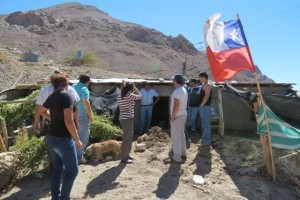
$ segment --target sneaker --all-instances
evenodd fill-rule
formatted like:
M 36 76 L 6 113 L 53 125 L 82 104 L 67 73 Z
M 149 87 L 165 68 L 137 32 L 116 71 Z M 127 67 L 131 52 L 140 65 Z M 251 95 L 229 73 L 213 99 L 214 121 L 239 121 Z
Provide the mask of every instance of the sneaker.
M 130 164 L 134 163 L 133 162 L 133 160 L 129 159 L 125 160 L 121 160 L 121 163 Z
M 133 157 L 129 156 L 127 157 L 131 160 L 135 160 Z
M 84 157 L 82 158 L 78 161 L 78 164 L 86 164 L 87 162 L 87 161 Z

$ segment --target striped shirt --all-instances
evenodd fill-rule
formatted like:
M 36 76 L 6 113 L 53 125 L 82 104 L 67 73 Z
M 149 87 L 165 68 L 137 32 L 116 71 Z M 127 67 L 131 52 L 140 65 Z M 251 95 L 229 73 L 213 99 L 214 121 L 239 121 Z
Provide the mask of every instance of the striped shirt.
M 119 120 L 120 119 L 132 119 L 134 116 L 134 112 L 135 100 L 139 100 L 141 99 L 141 95 L 136 95 L 138 94 L 129 93 L 131 94 L 127 94 L 122 100 L 122 98 L 120 95 L 117 99 L 117 102 L 119 106 L 120 112 Z

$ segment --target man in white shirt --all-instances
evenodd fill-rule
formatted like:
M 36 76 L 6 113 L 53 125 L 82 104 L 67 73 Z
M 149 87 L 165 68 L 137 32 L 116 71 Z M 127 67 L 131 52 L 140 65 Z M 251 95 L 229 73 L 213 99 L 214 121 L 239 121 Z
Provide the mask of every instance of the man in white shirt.
M 183 86 L 185 82 L 184 79 L 185 78 L 181 75 L 176 75 L 173 81 L 175 89 L 171 97 L 170 111 L 171 117 L 171 136 L 173 144 L 173 151 L 174 155 L 172 159 L 164 162 L 167 164 L 174 164 L 181 163 L 186 160 L 186 142 L 184 130 L 187 117 L 187 107 L 188 95 L 187 91 Z
M 39 111 L 42 106 L 49 96 L 54 92 L 54 88 L 52 84 L 50 84 L 46 86 L 40 91 L 38 98 L 36 102 L 35 116 L 34 131 L 37 133 L 39 133 L 41 129 L 40 126 L 40 115 Z M 76 102 L 75 104 L 76 108 L 76 112 L 74 113 L 74 117 L 76 125 L 77 127 L 78 125 L 78 114 L 77 103 L 80 99 L 77 93 L 73 87 L 69 86 L 68 86 L 66 91 L 70 94 L 74 102 Z M 53 75 L 61 73 L 62 72 L 55 71 Z M 67 78 L 69 77 L 67 76 L 69 75 L 65 74 Z M 51 81 L 51 79 L 52 75 L 50 78 L 50 83 Z
M 144 88 L 141 89 L 140 92 L 142 96 L 140 106 L 140 122 L 139 133 L 142 134 L 148 132 L 148 131 L 150 128 L 152 116 L 153 107 L 154 107 L 160 98 L 160 95 L 153 89 L 151 87 L 149 82 L 145 82 L 144 84 Z M 156 98 L 155 102 L 153 102 L 153 99 L 155 96 Z

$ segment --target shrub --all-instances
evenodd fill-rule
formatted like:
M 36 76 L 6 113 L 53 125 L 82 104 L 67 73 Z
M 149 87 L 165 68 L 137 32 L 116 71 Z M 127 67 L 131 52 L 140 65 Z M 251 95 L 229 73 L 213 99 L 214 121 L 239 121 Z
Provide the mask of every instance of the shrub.
M 21 126 L 19 129 L 18 135 L 16 135 L 15 140 L 15 149 L 20 149 L 24 146 L 26 145 L 26 144 L 29 140 L 28 135 L 28 133 L 25 127 L 26 132 L 22 130 L 24 129 Z M 24 127 L 26 126 L 24 125 L 23 125 Z
M 37 171 L 38 170 L 42 167 L 45 168 L 49 163 L 48 159 L 46 146 L 44 143 L 44 137 L 39 138 L 33 137 L 30 140 L 25 143 L 23 143 L 20 147 L 16 149 L 16 154 L 18 159 L 17 172 L 16 178 L 19 179 L 25 176 Z
M 83 57 L 81 59 L 77 57 L 77 51 L 75 51 L 73 50 L 68 53 L 65 59 L 65 63 L 67 63 L 71 65 L 76 65 L 74 66 L 83 65 L 90 66 L 98 64 L 100 61 L 98 57 L 94 54 L 90 52 L 86 51 L 83 51 Z
M 4 62 L 8 60 L 8 58 L 4 52 L 0 51 L 0 62 Z
M 4 119 L 5 119 L 8 131 L 14 130 L 15 129 L 22 123 L 29 119 L 33 119 L 35 107 L 35 103 L 33 102 L 24 103 L 8 104 L 1 102 L 0 104 L 1 114 Z M 33 92 L 28 96 L 21 100 L 35 100 L 39 94 L 39 90 L 37 90 Z
M 103 141 L 114 139 L 117 139 L 121 137 L 123 132 L 122 131 L 120 128 L 114 125 L 113 124 L 110 119 L 103 116 L 95 115 L 94 116 L 94 120 L 91 124 L 90 128 L 90 132 L 91 138 L 96 140 Z

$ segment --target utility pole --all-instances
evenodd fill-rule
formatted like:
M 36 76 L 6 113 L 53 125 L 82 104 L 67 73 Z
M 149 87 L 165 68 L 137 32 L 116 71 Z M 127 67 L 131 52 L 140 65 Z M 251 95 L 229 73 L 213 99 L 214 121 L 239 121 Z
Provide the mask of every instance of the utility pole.
M 185 60 L 182 64 L 182 68 L 183 66 L 182 70 L 182 74 L 185 78 L 186 76 L 187 62 L 187 54 L 186 52 Z

